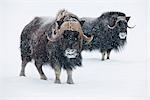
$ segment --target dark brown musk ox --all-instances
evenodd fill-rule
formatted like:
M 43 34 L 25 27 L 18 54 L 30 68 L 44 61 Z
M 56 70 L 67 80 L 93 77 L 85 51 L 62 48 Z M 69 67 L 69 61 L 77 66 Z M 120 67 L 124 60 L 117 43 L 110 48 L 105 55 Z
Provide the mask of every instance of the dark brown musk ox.
M 60 78 L 61 70 L 62 68 L 66 70 L 68 76 L 67 79 L 67 83 L 69 84 L 73 84 L 72 74 L 72 70 L 78 66 L 82 66 L 82 58 L 81 53 L 83 40 L 88 42 L 86 43 L 89 43 L 92 39 L 92 37 L 87 37 L 83 32 L 81 26 L 82 25 L 84 21 L 80 21 L 78 17 L 75 15 L 65 10 L 60 10 L 57 15 L 55 19 L 51 21 L 50 20 L 45 18 L 39 17 L 34 18 L 30 23 L 26 25 L 21 34 L 20 48 L 21 50 L 22 66 L 20 76 L 25 76 L 25 67 L 27 63 L 34 59 L 35 63 L 35 65 L 40 75 L 40 79 L 46 80 L 47 78 L 44 73 L 42 69 L 42 65 L 47 64 L 48 64 L 54 69 L 56 78 L 55 79 L 55 83 L 62 83 L 60 82 Z
M 102 56 L 102 61 L 105 60 L 105 56 L 107 53 L 107 59 L 110 59 L 110 52 L 113 50 L 118 51 L 125 46 L 127 38 L 127 28 L 134 28 L 128 26 L 128 22 L 130 18 L 130 17 L 125 14 L 121 12 L 105 12 L 107 13 L 103 13 L 100 17 L 94 18 L 82 18 L 80 19 L 85 20 L 85 22 L 82 27 L 83 31 L 87 36 L 94 35 L 94 37 L 90 44 L 83 43 L 83 50 L 91 50 L 89 51 L 95 50 L 99 50 L 101 52 Z

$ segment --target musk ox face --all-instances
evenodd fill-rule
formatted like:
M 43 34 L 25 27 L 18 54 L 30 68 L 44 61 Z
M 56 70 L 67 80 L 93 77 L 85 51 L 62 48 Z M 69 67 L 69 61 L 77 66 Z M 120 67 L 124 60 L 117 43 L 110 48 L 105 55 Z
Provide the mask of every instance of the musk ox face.
M 81 27 L 81 25 L 82 27 L 81 22 L 83 25 L 84 21 L 79 21 L 73 18 L 71 18 L 65 21 L 56 21 L 56 23 L 54 23 L 54 29 L 52 26 L 52 33 L 51 37 L 47 36 L 48 40 L 50 40 L 52 42 L 58 41 L 61 46 L 60 46 L 62 50 L 64 55 L 62 55 L 68 58 L 79 58 L 77 57 L 81 56 L 82 44 L 83 40 L 84 40 L 88 43 L 92 41 L 93 37 L 94 36 L 88 37 L 85 35 L 84 34 Z
M 80 54 L 81 47 L 80 46 L 81 42 L 79 34 L 79 32 L 70 30 L 65 30 L 63 36 L 62 46 L 64 51 L 66 52 L 64 52 L 64 56 L 66 56 L 68 58 L 75 58 L 79 56 Z
M 119 21 L 117 27 L 118 25 L 117 29 L 118 27 L 118 32 L 119 34 L 118 35 L 120 39 L 126 39 L 127 35 L 127 22 L 125 21 Z
M 124 40 L 126 39 L 127 35 L 127 28 L 132 28 L 134 27 L 130 27 L 128 26 L 128 22 L 130 18 L 131 17 L 120 16 L 116 18 L 114 19 L 115 18 L 111 18 L 111 20 L 108 26 L 109 29 L 115 30 L 117 31 L 114 33 L 119 33 L 117 34 L 119 38 L 119 39 Z

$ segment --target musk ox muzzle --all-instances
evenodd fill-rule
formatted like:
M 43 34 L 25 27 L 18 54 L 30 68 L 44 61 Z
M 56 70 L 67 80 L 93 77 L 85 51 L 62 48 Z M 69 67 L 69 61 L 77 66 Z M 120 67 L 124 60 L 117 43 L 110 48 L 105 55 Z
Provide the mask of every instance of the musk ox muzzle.
M 125 32 L 120 32 L 119 35 L 120 39 L 125 39 L 127 37 L 127 33 Z
M 76 49 L 72 49 L 68 48 L 65 50 L 65 54 L 64 55 L 68 58 L 76 58 L 78 54 Z

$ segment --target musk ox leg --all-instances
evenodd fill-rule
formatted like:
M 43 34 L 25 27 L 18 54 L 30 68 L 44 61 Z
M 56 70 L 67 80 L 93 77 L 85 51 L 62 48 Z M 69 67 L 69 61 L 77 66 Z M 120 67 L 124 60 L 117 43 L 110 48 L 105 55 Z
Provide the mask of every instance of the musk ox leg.
M 101 60 L 104 61 L 105 60 L 105 56 L 106 52 L 101 52 L 102 56 Z
M 67 83 L 70 84 L 74 84 L 72 77 L 72 70 L 70 69 L 66 69 L 67 75 L 68 75 L 67 78 Z
M 28 62 L 27 60 L 22 60 L 22 67 L 21 65 L 22 68 L 21 69 L 20 76 L 25 76 L 25 68 Z
M 55 77 L 56 77 L 55 79 L 55 83 L 60 84 L 61 83 L 60 79 L 61 69 L 61 67 L 57 65 L 54 67 L 55 73 Z
M 107 59 L 110 59 L 110 55 L 111 49 L 108 49 L 107 52 Z
M 42 69 L 42 64 L 37 62 L 38 61 L 35 61 L 35 65 L 40 75 L 40 79 L 45 80 L 47 80 L 47 78 L 44 73 Z

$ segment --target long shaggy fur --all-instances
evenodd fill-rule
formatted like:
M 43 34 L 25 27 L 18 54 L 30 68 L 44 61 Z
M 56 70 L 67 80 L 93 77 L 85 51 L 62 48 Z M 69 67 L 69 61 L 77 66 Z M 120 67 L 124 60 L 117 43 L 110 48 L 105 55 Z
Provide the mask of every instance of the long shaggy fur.
M 42 57 L 41 62 L 43 62 L 43 63 L 47 61 L 47 54 L 45 50 L 46 47 L 45 47 L 48 41 L 46 38 L 45 32 L 47 31 L 51 32 L 51 29 L 50 29 L 52 25 L 51 26 L 52 22 L 50 23 L 49 23 L 43 27 L 41 27 L 43 24 L 43 20 L 42 22 L 43 18 L 41 17 L 37 17 L 33 19 L 30 23 L 26 25 L 21 34 L 21 39 L 20 43 L 21 55 L 22 60 L 25 60 L 29 62 L 30 61 L 33 59 L 39 60 L 37 59 L 41 57 L 39 56 L 43 56 L 43 59 Z M 45 46 L 43 47 L 40 46 Z M 42 44 L 44 45 L 41 45 Z M 42 52 L 44 53 L 41 53 Z
M 81 50 L 77 50 L 78 54 L 76 58 L 73 58 L 71 59 L 64 56 L 65 49 L 63 42 L 64 44 L 64 38 L 61 38 L 56 41 L 49 41 L 47 37 L 51 38 L 52 35 L 54 31 L 58 30 L 57 29 L 56 21 L 60 21 L 58 20 L 60 17 L 60 13 L 64 12 L 64 10 L 61 10 L 57 15 L 56 19 L 48 22 L 44 19 L 41 17 L 37 17 L 33 19 L 30 23 L 26 25 L 21 34 L 20 48 L 21 52 L 22 64 L 21 76 L 24 76 L 24 69 L 25 65 L 33 59 L 35 60 L 35 64 L 42 78 L 46 79 L 41 67 L 42 67 L 43 64 L 50 64 L 52 68 L 57 69 L 56 66 L 58 67 L 58 66 L 67 70 L 71 70 L 76 67 L 82 65 L 82 63 Z M 67 31 L 65 32 L 69 35 L 66 36 L 70 36 L 73 35 L 74 31 Z M 64 16 L 69 16 L 69 12 L 65 11 L 65 13 L 67 14 L 61 14 Z M 68 81 L 69 79 L 68 83 L 73 83 L 69 77 Z M 80 44 L 82 41 L 79 39 L 77 42 Z M 58 72 L 60 71 L 56 71 L 56 75 Z M 71 43 L 74 42 L 73 40 Z M 58 80 L 55 81 L 58 82 Z M 70 44 L 65 44 L 68 45 Z M 79 49 L 81 48 L 76 48 Z M 71 15 L 73 15 L 72 13 Z M 76 19 L 78 19 L 77 17 Z M 54 30 L 52 30 L 53 28 Z M 54 33 L 56 34 L 58 33 Z M 57 75 L 56 76 L 57 78 Z
M 84 42 L 83 46 L 83 50 L 100 50 L 101 53 L 113 50 L 119 51 L 120 49 L 120 48 L 124 47 L 124 46 L 126 43 L 126 37 L 125 39 L 121 39 L 119 38 L 119 34 L 121 31 L 121 29 L 123 29 L 122 31 L 126 31 L 127 29 L 126 25 L 125 27 L 123 27 L 118 25 L 113 29 L 111 29 L 107 26 L 110 25 L 110 26 L 114 25 L 114 23 L 113 21 L 115 21 L 119 15 L 120 16 L 126 17 L 126 15 L 124 13 L 120 12 L 105 12 L 107 13 L 103 13 L 100 17 L 96 18 L 80 18 L 85 20 L 85 22 L 83 26 L 83 30 L 85 34 L 91 36 L 89 35 L 94 35 L 93 41 L 89 44 L 85 44 Z M 123 20 L 122 23 L 124 23 Z
M 62 66 L 64 66 L 66 61 L 70 61 L 67 63 L 69 63 L 74 60 L 72 60 L 62 59 L 63 58 L 60 51 L 62 50 L 60 50 L 62 46 L 61 44 L 58 44 L 62 42 L 60 40 L 60 42 L 58 41 L 53 43 L 49 42 L 48 41 L 46 35 L 47 37 L 46 33 L 47 34 L 51 37 L 52 32 L 51 27 L 53 26 L 54 22 L 55 21 L 50 21 L 52 22 L 45 24 L 47 25 L 41 26 L 43 25 L 42 21 L 43 19 L 39 17 L 34 18 L 28 25 L 26 25 L 22 32 L 21 37 L 20 50 L 21 48 L 21 57 L 23 61 L 24 59 L 28 61 L 31 61 L 31 59 L 35 59 L 35 60 L 39 61 L 44 64 L 44 63 L 48 62 L 48 56 L 47 58 L 48 52 L 46 51 L 58 51 L 57 53 L 55 52 L 53 56 L 52 54 L 53 58 L 55 56 L 62 57 L 59 59 L 64 61 L 61 61 Z M 79 60 L 76 61 L 80 64 L 71 64 L 71 66 L 67 66 L 65 67 L 70 67 L 72 68 L 76 66 L 76 65 L 80 65 L 81 67 L 81 61 L 77 61 Z M 50 62 L 52 62 L 51 59 Z M 46 50 L 49 49 L 51 50 Z

